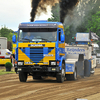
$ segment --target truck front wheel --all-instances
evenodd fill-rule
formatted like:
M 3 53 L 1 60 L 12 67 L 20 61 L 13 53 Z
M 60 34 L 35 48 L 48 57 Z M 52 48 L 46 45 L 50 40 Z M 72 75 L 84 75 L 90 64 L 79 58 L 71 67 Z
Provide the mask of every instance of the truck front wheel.
M 19 72 L 19 78 L 20 82 L 26 82 L 27 78 L 27 73 L 23 72 Z
M 58 72 L 56 76 L 57 82 L 63 83 L 63 82 L 65 78 L 65 64 L 63 62 L 61 72 L 59 74 Z

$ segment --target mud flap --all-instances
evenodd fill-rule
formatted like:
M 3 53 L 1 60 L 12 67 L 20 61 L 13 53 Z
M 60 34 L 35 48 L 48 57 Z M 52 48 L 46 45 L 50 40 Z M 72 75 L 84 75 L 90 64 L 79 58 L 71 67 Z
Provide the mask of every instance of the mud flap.
M 89 60 L 85 60 L 84 63 L 84 76 L 89 77 L 91 74 L 91 66 L 90 68 L 91 64 L 90 66 L 91 62 Z
M 76 65 L 77 69 L 77 75 L 83 77 L 84 77 L 84 55 L 83 54 L 79 54 L 79 56 L 78 60 L 75 65 Z

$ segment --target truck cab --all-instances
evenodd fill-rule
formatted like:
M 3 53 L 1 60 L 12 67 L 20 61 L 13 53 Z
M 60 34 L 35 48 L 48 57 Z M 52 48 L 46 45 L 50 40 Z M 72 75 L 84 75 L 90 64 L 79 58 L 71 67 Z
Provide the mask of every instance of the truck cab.
M 16 66 L 15 64 L 15 69 L 16 73 L 19 72 L 19 78 L 21 82 L 26 82 L 27 78 L 28 74 L 29 75 L 33 76 L 33 79 L 39 79 L 43 76 L 52 76 L 56 77 L 58 82 L 62 82 L 64 81 L 65 71 L 65 61 L 66 57 L 65 48 L 65 40 L 64 29 L 62 23 L 58 22 L 37 21 L 36 21 L 35 22 L 31 22 L 21 23 L 19 25 L 18 35 L 17 42 L 16 40 L 16 36 L 13 36 L 13 42 L 16 42 L 16 51 L 15 55 L 15 59 L 17 62 Z

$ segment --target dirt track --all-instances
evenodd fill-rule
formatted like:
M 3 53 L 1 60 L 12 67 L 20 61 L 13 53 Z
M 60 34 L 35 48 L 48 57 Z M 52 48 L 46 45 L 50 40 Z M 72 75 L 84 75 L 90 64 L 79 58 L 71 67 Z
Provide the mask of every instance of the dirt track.
M 55 78 L 47 78 L 43 80 L 39 81 L 33 80 L 31 76 L 29 76 L 27 82 L 25 83 L 19 82 L 18 75 L 18 74 L 1 75 L 0 78 L 0 100 L 77 100 L 77 98 L 79 98 L 91 100 L 100 100 L 100 68 L 96 68 L 95 70 L 95 74 L 90 76 L 91 77 L 86 77 L 83 79 L 81 78 L 76 81 L 64 81 L 64 83 L 57 83 Z

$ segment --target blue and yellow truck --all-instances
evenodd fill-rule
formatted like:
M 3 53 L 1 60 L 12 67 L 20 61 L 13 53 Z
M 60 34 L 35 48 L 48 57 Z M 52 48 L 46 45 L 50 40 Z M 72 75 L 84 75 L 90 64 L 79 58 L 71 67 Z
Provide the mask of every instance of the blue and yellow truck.
M 33 79 L 40 79 L 44 76 L 51 76 L 56 77 L 57 81 L 58 82 L 62 82 L 66 79 L 76 80 L 77 78 L 77 70 L 76 61 L 75 59 L 74 63 L 68 62 L 68 59 L 66 62 L 67 56 L 67 52 L 65 46 L 65 37 L 63 24 L 60 22 L 56 22 L 40 21 L 37 21 L 33 22 L 20 23 L 19 26 L 18 33 L 18 37 L 16 41 L 16 37 L 14 34 L 12 39 L 13 43 L 16 43 L 15 59 L 17 63 L 15 65 L 15 70 L 19 75 L 19 80 L 22 82 L 26 82 L 27 78 L 28 74 L 29 75 L 33 76 Z

